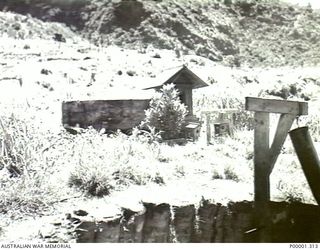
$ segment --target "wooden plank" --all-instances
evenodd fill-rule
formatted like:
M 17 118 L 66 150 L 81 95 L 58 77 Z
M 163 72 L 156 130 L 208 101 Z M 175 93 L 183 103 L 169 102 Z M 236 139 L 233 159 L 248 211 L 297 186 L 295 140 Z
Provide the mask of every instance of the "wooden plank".
M 192 236 L 194 236 L 195 232 L 194 233 L 195 217 L 195 206 L 193 205 L 188 205 L 186 206 L 173 206 L 172 209 L 174 215 L 173 218 L 171 225 L 173 225 L 175 234 L 176 241 L 180 243 L 188 243 L 192 241 Z
M 279 100 L 265 99 L 250 97 L 246 97 L 246 100 L 245 109 L 251 111 L 267 112 L 272 113 L 284 113 L 296 115 L 307 115 L 308 113 L 308 103 L 306 102 L 289 101 Z
M 224 113 L 228 114 L 231 113 L 229 114 L 235 113 L 240 111 L 237 109 L 213 109 L 211 110 L 207 110 L 201 111 L 202 114 L 213 113 Z
M 254 189 L 255 211 L 255 217 L 256 225 L 259 230 L 259 238 L 260 242 L 269 242 L 269 220 L 270 214 L 268 206 L 268 203 L 270 199 L 270 191 L 269 168 L 269 113 L 263 112 L 255 112 L 255 118 L 254 141 Z
M 96 234 L 97 230 L 97 226 L 95 221 L 83 221 L 75 228 L 76 238 L 76 242 L 79 243 L 95 243 Z
M 95 243 L 117 243 L 119 242 L 120 230 L 120 222 L 121 218 L 119 217 L 114 218 L 105 220 L 99 221 L 98 225 L 98 229 L 95 235 Z
M 160 204 L 158 205 L 150 203 L 142 203 L 146 209 L 144 226 L 143 227 L 143 231 L 142 243 L 168 243 L 170 238 L 170 226 L 171 218 L 170 205 L 165 203 Z
M 270 197 L 269 190 L 269 174 L 268 176 L 269 170 L 269 113 L 261 112 L 255 112 L 255 119 L 254 142 L 254 164 L 255 184 L 254 182 L 255 188 L 255 201 L 268 201 Z
M 122 218 L 120 222 L 120 233 L 119 242 L 122 243 L 141 243 L 142 241 L 142 232 L 145 219 L 145 211 L 143 210 L 138 212 L 130 210 L 131 209 L 126 208 L 122 208 L 123 214 Z
M 293 123 L 296 116 L 291 114 L 281 114 L 277 127 L 277 129 L 270 150 L 269 175 L 272 171 L 274 167 L 276 161 L 287 136 L 288 133 Z

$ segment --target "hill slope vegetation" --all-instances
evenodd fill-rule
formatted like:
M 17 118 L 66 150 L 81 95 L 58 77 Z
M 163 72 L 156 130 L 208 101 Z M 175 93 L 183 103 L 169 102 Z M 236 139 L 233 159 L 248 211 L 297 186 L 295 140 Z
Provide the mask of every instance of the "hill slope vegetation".
M 116 45 L 126 48 L 143 50 L 150 46 L 160 49 L 174 49 L 178 55 L 185 54 L 195 54 L 233 66 L 278 66 L 289 65 L 294 66 L 317 65 L 320 58 L 318 47 L 320 42 L 320 12 L 307 7 L 299 7 L 276 1 L 245 1 L 241 0 L 191 1 L 178 0 L 170 1 L 144 1 L 140 0 L 106 1 L 97 0 L 67 1 L 49 0 L 45 1 L 31 0 L 10 1 L 6 0 L 0 2 L 0 10 L 14 11 L 23 14 L 28 14 L 46 21 L 62 22 L 97 44 L 108 45 Z

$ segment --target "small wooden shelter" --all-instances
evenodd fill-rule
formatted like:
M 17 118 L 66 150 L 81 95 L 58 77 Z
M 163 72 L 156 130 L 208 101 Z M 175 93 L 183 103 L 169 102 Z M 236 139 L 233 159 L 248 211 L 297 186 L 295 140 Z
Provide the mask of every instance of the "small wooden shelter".
M 180 93 L 180 100 L 187 106 L 188 112 L 188 117 L 194 116 L 193 115 L 193 103 L 192 90 L 208 86 L 210 86 L 206 83 L 194 73 L 184 65 L 183 66 L 183 67 L 162 83 L 158 85 L 146 88 L 145 89 L 145 90 L 150 89 L 154 89 L 158 90 L 162 88 L 163 85 L 173 83 Z
M 208 86 L 210 86 L 205 82 L 193 72 L 184 65 L 183 64 L 182 68 L 172 75 L 166 80 L 162 83 L 151 87 L 145 88 L 145 90 L 151 89 L 160 90 L 163 85 L 173 83 L 178 90 L 180 94 L 180 99 L 182 103 L 186 105 L 188 112 L 186 119 L 187 123 L 185 129 L 186 137 L 191 138 L 194 140 L 198 139 L 200 132 L 200 126 L 201 124 L 198 118 L 193 115 L 193 98 L 192 93 L 193 89 L 196 89 Z

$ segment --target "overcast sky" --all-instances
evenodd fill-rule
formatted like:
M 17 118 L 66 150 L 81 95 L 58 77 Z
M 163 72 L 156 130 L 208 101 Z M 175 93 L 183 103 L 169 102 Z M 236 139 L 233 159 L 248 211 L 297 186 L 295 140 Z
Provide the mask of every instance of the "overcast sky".
M 281 0 L 283 1 L 292 3 L 296 4 L 305 5 L 307 5 L 309 2 L 313 8 L 320 8 L 320 0 Z

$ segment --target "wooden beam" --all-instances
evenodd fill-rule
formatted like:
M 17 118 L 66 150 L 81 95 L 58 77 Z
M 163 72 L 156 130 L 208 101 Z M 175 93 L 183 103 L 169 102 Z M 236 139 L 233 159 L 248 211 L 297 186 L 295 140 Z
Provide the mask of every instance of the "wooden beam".
M 270 233 L 270 219 L 269 221 L 270 215 L 269 207 L 270 193 L 269 166 L 269 113 L 263 112 L 255 112 L 255 119 L 254 142 L 254 195 L 255 217 L 256 225 L 259 230 L 259 242 L 269 242 Z
M 277 129 L 270 150 L 269 175 L 272 171 L 274 167 L 276 161 L 287 136 L 288 133 L 293 123 L 296 116 L 291 114 L 281 114 L 277 127 Z
M 245 109 L 251 111 L 265 112 L 274 113 L 281 113 L 297 115 L 307 115 L 308 113 L 308 103 L 306 102 L 289 101 L 281 100 L 264 99 L 251 97 L 246 97 L 246 105 Z
M 254 185 L 255 193 L 255 201 L 268 201 L 270 197 L 269 184 L 269 113 L 261 112 L 255 112 L 255 119 L 254 142 L 254 169 L 255 181 Z
M 210 110 L 206 110 L 200 112 L 203 114 L 212 113 L 224 113 L 229 114 L 230 112 L 230 114 L 239 112 L 239 110 L 237 109 L 214 109 Z

